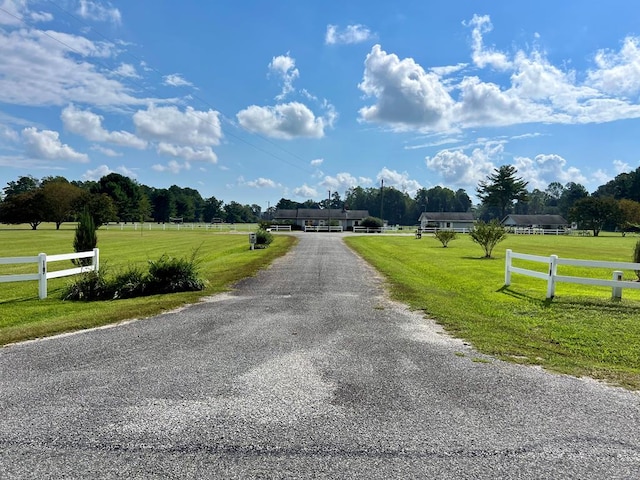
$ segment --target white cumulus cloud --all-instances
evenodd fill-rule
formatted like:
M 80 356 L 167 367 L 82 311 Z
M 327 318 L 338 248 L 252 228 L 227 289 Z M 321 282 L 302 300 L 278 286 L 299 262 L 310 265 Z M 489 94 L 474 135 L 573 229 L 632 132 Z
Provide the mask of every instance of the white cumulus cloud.
M 116 24 L 120 24 L 122 19 L 120 11 L 108 2 L 103 2 L 95 0 L 80 0 L 80 3 L 77 12 L 79 16 L 85 19 L 110 22 Z
M 90 161 L 87 155 L 76 151 L 71 147 L 61 142 L 59 137 L 59 133 L 51 130 L 38 130 L 33 127 L 29 127 L 22 130 L 22 136 L 27 153 L 32 156 L 37 158 L 53 160 L 66 160 L 85 163 Z
M 340 30 L 338 26 L 330 24 L 327 27 L 325 37 L 325 42 L 327 45 L 342 44 L 352 44 L 365 42 L 373 37 L 372 33 L 366 26 L 359 24 L 347 25 L 344 29 Z
M 377 181 L 384 181 L 384 185 L 388 187 L 393 187 L 398 190 L 408 193 L 411 197 L 415 196 L 416 192 L 423 187 L 419 182 L 410 178 L 408 172 L 398 172 L 384 167 L 377 175 Z
M 274 181 L 270 179 L 259 177 L 260 178 L 243 183 L 247 186 L 254 188 L 275 188 L 279 185 Z
M 487 175 L 491 173 L 495 167 L 496 162 L 500 159 L 504 149 L 502 143 L 488 143 L 482 148 L 475 148 L 469 155 L 460 149 L 447 149 L 440 151 L 432 157 L 426 157 L 425 161 L 428 168 L 438 173 L 443 178 L 443 183 L 452 186 L 469 190 L 474 191 L 480 181 L 485 180 Z
M 435 73 L 427 72 L 411 58 L 401 59 L 396 54 L 387 54 L 379 45 L 375 45 L 367 56 L 365 62 L 364 78 L 358 87 L 367 95 L 375 99 L 375 104 L 361 109 L 360 114 L 362 119 L 369 122 L 389 124 L 397 128 L 419 128 L 426 127 L 436 130 L 448 128 L 451 120 L 449 114 L 454 103 L 449 93 Z
M 71 132 L 82 136 L 91 141 L 112 143 L 116 145 L 140 149 L 146 149 L 147 142 L 126 131 L 108 131 L 102 125 L 103 117 L 90 111 L 77 109 L 74 105 L 70 105 L 63 110 L 61 116 L 65 129 Z
M 181 86 L 193 86 L 193 84 L 185 79 L 179 74 L 171 74 L 163 77 L 163 83 L 168 86 L 180 87 Z
M 543 190 L 552 182 L 559 182 L 563 184 L 570 182 L 585 184 L 588 180 L 577 167 L 568 167 L 567 162 L 562 156 L 555 154 L 539 154 L 532 159 L 527 157 L 516 157 L 513 164 L 517 169 L 519 177 L 520 176 L 529 183 L 528 188 L 531 189 L 536 188 Z
M 290 139 L 301 137 L 320 138 L 324 137 L 325 121 L 324 117 L 316 117 L 312 111 L 304 104 L 296 102 L 262 107 L 253 105 L 239 112 L 237 118 L 241 126 L 250 132 L 257 133 L 273 138 Z
M 154 164 L 151 168 L 155 171 L 164 173 L 165 172 L 171 173 L 173 174 L 177 174 L 184 170 L 190 170 L 192 165 L 188 162 L 181 163 L 175 160 L 171 160 L 165 165 L 158 164 Z
M 205 146 L 218 145 L 222 137 L 222 131 L 218 112 L 213 110 L 199 111 L 189 106 L 184 111 L 180 111 L 176 106 L 158 107 L 153 105 L 144 110 L 139 110 L 132 116 L 138 136 L 151 141 L 158 141 L 171 144 L 191 146 Z
M 301 186 L 293 189 L 293 194 L 297 197 L 306 199 L 318 197 L 318 193 L 316 189 L 305 184 Z
M 293 83 L 299 76 L 299 71 L 295 66 L 295 59 L 288 55 L 281 55 L 273 58 L 269 65 L 270 74 L 278 76 L 283 82 L 282 92 L 275 98 L 278 100 L 282 100 L 290 93 L 294 91 Z
M 170 156 L 190 161 L 203 161 L 215 164 L 217 161 L 217 156 L 210 147 L 206 146 L 204 147 L 194 148 L 190 146 L 179 146 L 163 142 L 160 142 L 157 147 L 157 152 L 162 155 Z

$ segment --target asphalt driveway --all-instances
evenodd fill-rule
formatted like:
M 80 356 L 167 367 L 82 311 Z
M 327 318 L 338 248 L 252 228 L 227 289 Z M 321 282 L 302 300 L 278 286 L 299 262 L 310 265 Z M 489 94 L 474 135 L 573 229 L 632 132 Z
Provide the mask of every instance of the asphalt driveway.
M 601 478 L 638 478 L 640 474 L 640 395 L 586 380 L 551 374 L 535 368 L 508 364 L 480 355 L 461 341 L 447 337 L 435 323 L 388 300 L 375 272 L 343 245 L 340 234 L 302 234 L 298 247 L 257 276 L 244 281 L 232 292 L 172 313 L 116 326 L 0 348 L 0 478 Z

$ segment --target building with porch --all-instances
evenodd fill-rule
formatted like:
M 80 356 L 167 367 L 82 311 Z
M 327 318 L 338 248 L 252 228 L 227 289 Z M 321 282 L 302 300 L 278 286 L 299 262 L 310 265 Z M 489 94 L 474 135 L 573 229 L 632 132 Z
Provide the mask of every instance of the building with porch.
M 418 220 L 421 230 L 431 229 L 435 229 L 463 231 L 467 231 L 472 228 L 475 220 L 473 214 L 469 212 L 423 212 L 420 216 Z
M 368 210 L 328 209 L 308 209 L 301 208 L 297 209 L 278 209 L 273 216 L 273 222 L 285 222 L 297 225 L 303 229 L 306 227 L 327 227 L 331 225 L 341 227 L 342 230 L 352 230 L 354 226 L 359 226 L 362 221 L 369 216 Z

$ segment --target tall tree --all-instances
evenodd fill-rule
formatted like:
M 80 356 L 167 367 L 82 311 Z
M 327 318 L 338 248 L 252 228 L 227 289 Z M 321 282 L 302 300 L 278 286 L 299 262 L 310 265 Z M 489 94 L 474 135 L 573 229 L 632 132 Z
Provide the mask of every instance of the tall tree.
M 589 193 L 583 185 L 572 182 L 568 182 L 565 186 L 560 198 L 558 201 L 558 207 L 561 215 L 567 219 L 569 216 L 570 210 L 576 202 L 581 199 L 589 196 Z
M 501 218 L 504 218 L 512 209 L 514 201 L 526 202 L 528 197 L 526 187 L 528 183 L 521 178 L 516 176 L 517 170 L 513 165 L 505 165 L 493 170 L 495 172 L 490 174 L 485 181 L 481 181 L 477 189 L 478 196 L 482 203 L 488 206 L 494 206 L 499 210 Z
M 43 185 L 41 188 L 45 220 L 55 223 L 57 229 L 59 229 L 62 222 L 70 220 L 71 215 L 74 211 L 74 204 L 81 195 L 83 191 L 78 187 L 69 183 L 66 179 L 62 180 L 57 179 L 46 181 L 43 178 Z
M 211 223 L 214 218 L 221 218 L 224 216 L 224 212 L 223 208 L 224 202 L 221 200 L 216 199 L 213 195 L 212 197 L 205 199 L 203 209 L 203 218 L 204 222 Z
M 577 222 L 578 226 L 583 229 L 592 230 L 594 236 L 598 236 L 600 232 L 607 223 L 618 224 L 621 217 L 621 212 L 617 202 L 611 197 L 603 197 L 589 196 L 576 201 L 570 211 L 569 217 L 571 221 Z
M 40 181 L 30 175 L 19 177 L 17 181 L 12 181 L 8 182 L 6 187 L 3 188 L 5 198 L 18 194 L 27 192 L 35 190 L 40 186 Z
M 97 193 L 105 193 L 111 197 L 115 204 L 119 220 L 127 222 L 135 221 L 139 221 L 139 204 L 142 194 L 140 187 L 136 182 L 128 177 L 115 173 L 110 173 L 99 180 L 97 186 Z
M 0 221 L 4 223 L 14 224 L 29 223 L 33 231 L 40 225 L 45 219 L 45 204 L 42 192 L 39 188 L 21 193 L 9 195 L 4 201 L 0 203 Z

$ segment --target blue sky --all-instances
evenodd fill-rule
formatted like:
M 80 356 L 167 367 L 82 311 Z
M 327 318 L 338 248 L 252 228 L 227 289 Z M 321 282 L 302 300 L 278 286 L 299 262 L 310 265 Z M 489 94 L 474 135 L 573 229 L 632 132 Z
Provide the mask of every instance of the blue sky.
M 59 174 L 71 180 L 95 180 L 110 172 L 122 173 L 143 184 L 160 188 L 174 185 L 195 188 L 204 196 L 266 207 L 284 197 L 298 201 L 326 199 L 329 191 L 343 193 L 352 186 L 373 187 L 383 182 L 413 195 L 420 187 L 464 188 L 473 198 L 477 184 L 500 165 L 514 164 L 531 188 L 544 189 L 551 181 L 582 183 L 590 192 L 620 173 L 640 167 L 640 5 L 633 0 L 537 2 L 451 0 L 447 2 L 407 1 L 204 1 L 0 0 L 0 185 L 29 173 L 38 178 Z

